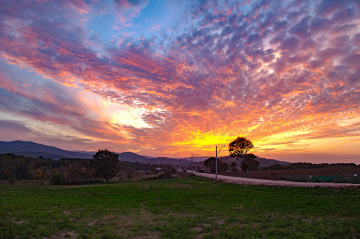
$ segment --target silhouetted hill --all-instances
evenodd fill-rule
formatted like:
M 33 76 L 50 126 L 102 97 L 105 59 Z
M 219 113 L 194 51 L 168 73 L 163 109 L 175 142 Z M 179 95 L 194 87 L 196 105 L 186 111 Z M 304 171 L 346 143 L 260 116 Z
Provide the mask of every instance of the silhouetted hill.
M 48 158 L 56 160 L 62 158 L 91 158 L 93 154 L 82 153 L 65 150 L 54 147 L 36 143 L 29 141 L 12 141 L 8 142 L 0 141 L 0 153 L 13 153 L 19 155 L 23 155 L 27 157 L 36 157 L 43 156 L 44 158 Z
M 60 149 L 56 147 L 40 144 L 29 141 L 14 141 L 8 142 L 0 141 L 0 154 L 7 153 L 13 153 L 17 155 L 23 155 L 27 157 L 32 157 L 36 158 L 42 156 L 45 158 L 57 160 L 63 158 L 74 158 L 91 159 L 94 152 L 78 151 L 71 151 Z M 125 152 L 121 153 L 118 153 L 120 161 L 133 162 L 156 164 L 189 165 L 193 163 L 195 165 L 202 165 L 205 160 L 210 157 L 202 156 L 193 157 L 193 162 L 191 162 L 191 158 L 184 158 L 180 159 L 164 157 L 152 157 L 140 155 L 132 152 Z M 266 167 L 275 164 L 287 165 L 291 163 L 271 159 L 261 158 L 256 158 L 259 162 L 261 167 Z M 223 162 L 230 164 L 235 161 L 239 167 L 239 161 L 236 161 L 236 158 L 231 158 L 230 156 L 220 157 Z
M 42 156 L 45 158 L 57 160 L 63 158 L 76 158 L 91 159 L 94 152 L 78 151 L 71 151 L 60 149 L 56 147 L 40 144 L 29 141 L 14 141 L 8 142 L 0 141 L 0 154 L 7 153 L 13 153 L 17 155 L 23 155 L 27 157 L 32 157 L 36 158 Z M 120 161 L 133 162 L 145 163 L 156 164 L 180 164 L 180 160 L 178 159 L 162 157 L 155 158 L 146 156 L 139 155 L 135 153 L 129 152 L 124 152 L 122 153 L 118 153 Z M 192 163 L 183 159 L 182 162 L 183 165 Z
M 259 157 L 256 157 L 258 158 L 254 158 L 260 163 L 260 167 L 267 167 L 272 165 L 274 164 L 287 165 L 291 164 L 289 162 L 281 161 L 270 159 L 263 158 Z M 226 156 L 224 157 L 220 157 L 221 161 L 230 165 L 233 161 L 234 162 L 239 166 L 241 161 L 240 160 L 236 160 L 236 158 L 231 158 L 230 156 Z
M 179 159 L 164 157 L 158 157 L 156 158 L 149 159 L 152 160 L 158 164 L 173 164 L 173 165 L 175 164 L 180 165 L 180 164 L 184 165 L 188 165 L 192 162 L 185 159 Z
M 274 164 L 287 165 L 292 164 L 289 162 L 281 161 L 270 159 L 268 159 L 259 157 L 255 159 L 260 163 L 260 167 L 266 167 L 270 166 Z
M 189 161 L 198 162 L 202 162 L 208 159 L 209 158 L 211 157 L 208 156 L 196 156 L 192 157 L 188 157 L 182 158 Z
M 146 157 L 142 156 L 132 152 L 124 152 L 122 153 L 118 153 L 120 162 L 121 161 L 132 162 L 149 163 L 150 159 Z
M 134 162 L 146 163 L 155 164 L 170 164 L 175 165 L 175 164 L 179 165 L 181 164 L 186 165 L 191 164 L 191 161 L 183 159 L 182 158 L 180 163 L 180 159 L 171 158 L 165 157 L 158 157 L 154 158 L 140 155 L 137 154 L 132 152 L 124 152 L 122 153 L 118 153 L 120 162 L 121 161 Z

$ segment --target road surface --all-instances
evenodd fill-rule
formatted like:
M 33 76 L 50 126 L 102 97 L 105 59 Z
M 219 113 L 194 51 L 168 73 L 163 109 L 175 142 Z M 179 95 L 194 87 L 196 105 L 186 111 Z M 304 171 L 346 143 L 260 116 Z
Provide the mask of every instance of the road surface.
M 351 186 L 356 187 L 360 187 L 360 184 L 337 183 L 325 183 L 299 182 L 286 181 L 282 180 L 281 181 L 273 180 L 257 179 L 251 178 L 235 177 L 220 175 L 219 174 L 217 180 L 229 183 L 232 183 L 246 185 L 256 185 L 273 186 L 294 187 L 329 187 L 333 188 L 338 187 L 349 187 Z M 201 173 L 195 173 L 196 176 L 209 178 L 214 179 L 215 179 L 215 174 Z

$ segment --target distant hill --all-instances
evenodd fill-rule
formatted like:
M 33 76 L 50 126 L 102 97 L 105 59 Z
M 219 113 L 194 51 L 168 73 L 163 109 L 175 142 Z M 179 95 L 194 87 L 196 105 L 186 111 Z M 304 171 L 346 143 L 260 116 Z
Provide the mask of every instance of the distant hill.
M 188 157 L 182 158 L 189 161 L 198 162 L 202 162 L 208 159 L 209 158 L 211 157 L 209 156 L 196 156 L 192 157 Z
M 291 164 L 291 163 L 283 161 L 273 160 L 275 159 L 269 159 L 258 157 L 254 159 L 256 160 L 260 163 L 260 167 L 266 167 L 270 166 L 274 164 L 287 165 Z M 231 158 L 230 156 L 226 156 L 224 157 L 220 157 L 221 161 L 230 165 L 233 161 L 234 162 L 239 166 L 240 166 L 240 161 L 235 158 Z
M 120 162 L 121 161 L 134 162 L 146 163 L 150 163 L 150 159 L 146 157 L 142 156 L 132 152 L 124 152 L 122 153 L 118 153 Z
M 0 153 L 13 153 L 17 155 L 23 155 L 27 157 L 36 157 L 43 156 L 44 158 L 48 158 L 56 160 L 62 158 L 91 158 L 92 154 L 83 153 L 70 151 L 61 149 L 51 146 L 36 143 L 29 141 L 12 141 L 8 142 L 0 141 Z
M 274 164 L 287 165 L 291 164 L 290 162 L 280 161 L 272 159 L 268 159 L 259 157 L 255 159 L 260 163 L 260 167 L 266 167 L 270 166 Z
M 164 157 L 155 157 L 157 158 L 139 155 L 135 153 L 131 152 L 124 152 L 122 153 L 118 153 L 120 162 L 121 161 L 134 162 L 146 163 L 155 164 L 166 164 L 179 165 L 181 164 L 186 165 L 191 164 L 191 161 L 189 160 L 183 159 L 179 159 Z
M 32 157 L 36 158 L 40 156 L 51 159 L 56 160 L 63 158 L 76 158 L 91 159 L 95 152 L 77 151 L 71 151 L 65 150 L 55 147 L 36 143 L 29 141 L 12 141 L 8 142 L 0 141 L 0 154 L 7 153 L 12 153 L 18 155 L 23 155 L 27 157 Z M 186 165 L 191 163 L 191 161 L 182 159 L 180 163 L 180 159 L 161 157 L 154 158 L 152 157 L 139 155 L 135 153 L 129 152 L 124 152 L 122 153 L 118 153 L 120 161 L 133 162 L 147 163 L 154 164 L 181 164 Z
M 74 158 L 91 159 L 95 152 L 77 151 L 71 151 L 65 150 L 55 147 L 36 143 L 29 141 L 14 141 L 8 142 L 0 141 L 0 154 L 7 153 L 13 153 L 17 155 L 23 155 L 27 157 L 36 157 L 42 156 L 46 158 L 57 160 L 63 158 Z M 124 152 L 122 153 L 118 153 L 120 161 L 133 162 L 156 164 L 188 165 L 192 164 L 197 165 L 202 165 L 205 160 L 210 157 L 204 156 L 197 156 L 193 157 L 193 163 L 191 157 L 179 159 L 174 158 L 162 157 L 152 157 L 140 155 L 132 152 Z M 258 160 L 260 164 L 260 167 L 266 167 L 271 165 L 276 164 L 286 165 L 291 163 L 271 159 L 261 158 L 257 157 L 256 160 Z M 239 161 L 236 161 L 236 158 L 231 158 L 229 155 L 224 157 L 220 157 L 221 160 L 226 163 L 231 164 L 231 162 L 236 162 L 239 166 Z

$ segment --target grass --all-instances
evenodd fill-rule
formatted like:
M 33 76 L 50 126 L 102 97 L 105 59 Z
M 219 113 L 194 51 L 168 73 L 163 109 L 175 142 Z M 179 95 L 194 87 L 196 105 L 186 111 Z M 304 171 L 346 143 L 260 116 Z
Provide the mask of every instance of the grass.
M 198 178 L 177 179 L 111 183 L 99 185 L 69 186 L 0 185 L 0 238 L 40 238 L 47 237 L 90 238 L 360 238 L 360 192 L 354 189 L 298 188 L 290 188 L 255 186 L 244 186 L 220 183 Z

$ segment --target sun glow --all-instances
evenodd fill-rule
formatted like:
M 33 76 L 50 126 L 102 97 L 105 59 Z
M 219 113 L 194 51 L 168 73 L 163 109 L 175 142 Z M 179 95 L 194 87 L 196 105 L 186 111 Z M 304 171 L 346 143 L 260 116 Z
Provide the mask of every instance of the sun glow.
M 224 135 L 217 135 L 210 133 L 191 132 L 190 134 L 191 136 L 189 140 L 185 140 L 181 142 L 176 142 L 171 145 L 188 145 L 194 148 L 201 149 L 212 147 L 214 145 L 223 144 L 227 144 L 232 140 L 233 140 L 234 136 Z
M 140 107 L 138 108 L 133 108 L 127 105 L 123 104 L 115 103 L 108 100 L 104 99 L 99 96 L 87 91 L 83 91 L 80 97 L 81 101 L 86 104 L 90 110 L 87 114 L 91 118 L 105 122 L 113 124 L 117 124 L 131 126 L 137 128 L 150 128 L 151 126 L 144 121 L 140 116 L 145 113 L 146 109 Z
M 349 1 L 198 1 L 161 1 L 116 1 L 112 4 L 103 4 L 99 1 L 87 1 L 83 4 L 64 4 L 60 1 L 32 1 L 28 4 L 21 1 L 7 1 L 0 9 L 2 35 L 0 55 L 0 137 L 53 141 L 55 146 L 68 144 L 80 150 L 97 148 L 102 142 L 116 152 L 131 151 L 153 156 L 188 156 L 189 152 L 212 156 L 216 145 L 227 145 L 239 136 L 245 137 L 254 143 L 254 154 L 263 153 L 263 158 L 282 153 L 311 152 L 345 154 L 348 149 L 354 155 L 360 155 L 358 148 L 360 131 L 359 81 L 360 43 L 358 33 L 360 28 L 359 5 Z M 313 20 L 315 12 L 318 18 Z

